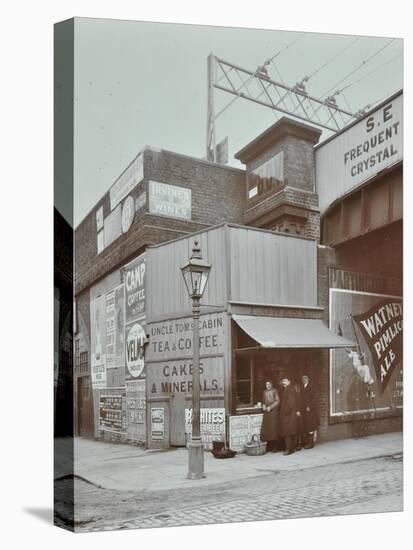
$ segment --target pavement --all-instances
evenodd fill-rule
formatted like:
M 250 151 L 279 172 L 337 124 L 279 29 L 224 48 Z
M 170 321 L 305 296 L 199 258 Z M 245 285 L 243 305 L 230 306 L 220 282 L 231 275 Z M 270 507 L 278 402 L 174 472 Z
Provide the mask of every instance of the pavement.
M 374 435 L 356 439 L 348 439 L 318 444 L 312 449 L 302 450 L 286 457 L 281 453 L 268 453 L 262 456 L 251 457 L 244 454 L 238 454 L 232 459 L 215 459 L 210 452 L 205 452 L 205 478 L 201 480 L 187 480 L 188 455 L 186 448 L 181 448 L 164 451 L 145 450 L 134 446 L 106 443 L 80 438 L 74 439 L 75 475 L 101 488 L 122 491 L 149 491 L 187 488 L 205 486 L 248 479 L 284 471 L 295 471 L 381 457 L 400 455 L 403 451 L 403 441 L 401 432 Z

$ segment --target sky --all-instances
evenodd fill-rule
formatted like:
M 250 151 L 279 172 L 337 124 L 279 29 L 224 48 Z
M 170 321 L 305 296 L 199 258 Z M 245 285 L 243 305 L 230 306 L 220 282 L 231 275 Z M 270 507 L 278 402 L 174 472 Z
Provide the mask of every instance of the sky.
M 309 94 L 323 99 L 337 89 L 347 87 L 337 98 L 338 106 L 355 112 L 369 104 L 376 104 L 402 88 L 403 41 L 398 38 L 307 33 L 116 20 L 76 18 L 75 25 L 74 119 L 75 123 L 74 148 L 74 218 L 76 227 L 136 155 L 147 145 L 199 158 L 205 157 L 207 104 L 207 57 L 212 52 L 218 57 L 252 71 L 269 58 L 276 56 L 268 68 L 270 78 L 292 86 L 306 76 L 312 75 L 306 86 Z M 233 155 L 283 115 L 270 109 L 239 98 L 216 121 L 216 142 L 228 136 L 229 144 L 229 165 L 242 167 Z M 215 89 L 214 96 L 216 113 L 235 97 Z M 332 134 L 327 131 L 323 131 L 321 141 Z

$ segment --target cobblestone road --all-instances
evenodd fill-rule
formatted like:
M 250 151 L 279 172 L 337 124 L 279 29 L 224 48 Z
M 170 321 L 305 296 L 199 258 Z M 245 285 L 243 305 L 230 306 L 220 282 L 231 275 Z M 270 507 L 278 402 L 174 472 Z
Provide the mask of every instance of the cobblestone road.
M 75 496 L 77 505 L 76 520 L 76 531 L 162 527 L 281 519 L 383 511 L 400 511 L 402 507 L 402 461 L 400 456 L 395 456 L 289 472 L 269 471 L 267 475 L 228 484 L 202 488 L 202 480 L 198 489 L 184 489 L 172 492 L 160 491 L 150 491 L 138 495 L 132 492 L 120 492 L 98 488 L 81 480 L 75 480 Z

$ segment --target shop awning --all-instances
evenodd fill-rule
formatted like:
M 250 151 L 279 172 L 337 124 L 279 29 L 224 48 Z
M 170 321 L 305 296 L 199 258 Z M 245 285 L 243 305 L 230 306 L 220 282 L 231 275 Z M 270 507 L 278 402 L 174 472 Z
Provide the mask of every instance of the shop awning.
M 247 334 L 265 348 L 348 348 L 356 345 L 355 343 L 340 336 L 329 330 L 321 320 L 311 319 L 270 317 L 245 315 L 233 315 L 232 318 Z

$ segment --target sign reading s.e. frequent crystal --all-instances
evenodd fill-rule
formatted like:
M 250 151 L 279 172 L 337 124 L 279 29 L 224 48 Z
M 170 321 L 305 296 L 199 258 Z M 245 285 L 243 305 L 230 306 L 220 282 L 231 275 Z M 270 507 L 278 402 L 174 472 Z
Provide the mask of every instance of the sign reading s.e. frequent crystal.
M 150 213 L 169 217 L 190 220 L 191 218 L 191 189 L 176 186 L 155 181 L 149 181 L 149 209 Z

